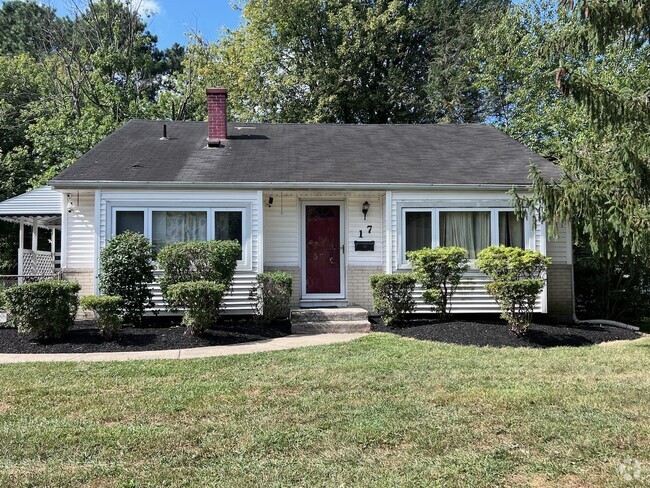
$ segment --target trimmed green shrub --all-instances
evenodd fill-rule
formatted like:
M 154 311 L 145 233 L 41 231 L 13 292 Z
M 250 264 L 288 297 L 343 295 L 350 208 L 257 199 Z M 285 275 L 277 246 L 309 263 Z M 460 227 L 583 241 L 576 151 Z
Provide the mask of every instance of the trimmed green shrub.
M 121 296 L 86 296 L 81 299 L 80 305 L 83 310 L 94 312 L 95 317 L 100 334 L 106 339 L 110 340 L 114 339 L 117 335 L 121 326 L 120 314 L 122 302 Z
M 493 282 L 486 285 L 487 291 L 492 295 L 502 311 L 501 317 L 510 325 L 511 331 L 517 335 L 522 335 L 526 333 L 531 322 L 537 296 L 543 288 L 545 283 L 545 274 L 552 260 L 539 252 L 512 247 L 498 246 L 492 246 L 480 251 L 476 263 L 478 269 L 486 274 Z
M 127 231 L 111 239 L 106 247 L 101 251 L 100 261 L 99 287 L 102 294 L 109 296 L 118 296 L 122 298 L 121 313 L 125 322 L 139 325 L 146 309 L 154 306 L 152 299 L 153 295 L 149 285 L 154 282 L 153 248 L 149 240 L 143 234 Z
M 449 246 L 450 247 L 427 248 L 407 252 L 407 257 L 412 267 L 415 278 L 421 284 L 424 289 L 422 296 L 424 301 L 431 306 L 434 311 L 443 317 L 447 317 L 451 311 L 450 301 L 458 286 L 463 275 L 469 268 L 468 264 L 467 251 L 461 247 Z
M 224 294 L 227 290 L 226 285 L 207 281 L 196 281 L 194 282 L 183 282 L 170 285 L 167 290 L 168 301 L 171 307 L 177 309 L 184 309 L 184 313 L 182 323 L 187 327 L 186 334 L 193 335 L 199 334 L 208 328 L 217 321 Z
M 215 241 L 199 241 L 172 243 L 165 246 L 158 254 L 156 259 L 163 272 L 163 276 L 160 280 L 161 290 L 166 299 L 168 287 L 177 283 L 197 281 L 208 281 L 223 284 L 229 291 L 235 272 L 238 259 L 241 253 L 241 245 L 236 241 Z
M 382 314 L 385 324 L 389 325 L 403 321 L 407 316 L 415 310 L 415 302 L 412 296 L 416 282 L 415 277 L 411 274 L 376 274 L 370 276 L 370 283 L 372 291 L 373 301 L 373 306 L 376 311 Z
M 80 287 L 78 283 L 61 280 L 47 280 L 38 282 L 24 284 L 11 287 L 4 291 L 6 309 L 12 316 L 12 324 L 16 326 L 19 332 L 33 334 L 35 338 L 40 339 L 61 338 L 73 326 L 79 303 L 78 294 Z
M 280 318 L 289 318 L 293 278 L 291 274 L 280 271 L 266 272 L 257 275 L 256 283 L 250 291 L 250 296 L 254 301 L 255 313 L 259 320 L 267 323 Z

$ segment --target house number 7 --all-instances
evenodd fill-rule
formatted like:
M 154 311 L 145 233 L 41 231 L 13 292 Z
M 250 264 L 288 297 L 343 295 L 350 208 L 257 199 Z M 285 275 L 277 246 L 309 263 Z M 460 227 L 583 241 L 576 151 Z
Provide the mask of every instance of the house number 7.
M 368 225 L 367 227 L 368 231 L 368 234 L 370 234 L 372 230 L 372 225 Z

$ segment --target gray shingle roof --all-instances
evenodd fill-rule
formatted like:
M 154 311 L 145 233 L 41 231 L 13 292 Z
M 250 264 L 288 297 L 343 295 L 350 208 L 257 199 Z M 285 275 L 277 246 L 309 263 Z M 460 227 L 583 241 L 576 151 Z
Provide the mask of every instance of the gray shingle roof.
M 94 181 L 208 183 L 294 183 L 298 186 L 305 183 L 416 184 L 502 184 L 527 185 L 530 161 L 537 164 L 546 177 L 559 175 L 556 167 L 512 138 L 490 126 L 477 124 L 461 125 L 350 125 L 328 124 L 229 124 L 229 138 L 221 148 L 206 148 L 207 122 L 171 122 L 132 120 L 107 137 L 54 179 L 52 183 Z M 167 124 L 168 140 L 160 141 L 163 123 Z

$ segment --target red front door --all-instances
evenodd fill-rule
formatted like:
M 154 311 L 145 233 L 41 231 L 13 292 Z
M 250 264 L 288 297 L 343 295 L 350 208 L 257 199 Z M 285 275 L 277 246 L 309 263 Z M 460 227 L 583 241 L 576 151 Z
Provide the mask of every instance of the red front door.
M 340 233 L 340 205 L 306 205 L 306 294 L 341 294 L 341 271 L 340 260 L 341 256 Z

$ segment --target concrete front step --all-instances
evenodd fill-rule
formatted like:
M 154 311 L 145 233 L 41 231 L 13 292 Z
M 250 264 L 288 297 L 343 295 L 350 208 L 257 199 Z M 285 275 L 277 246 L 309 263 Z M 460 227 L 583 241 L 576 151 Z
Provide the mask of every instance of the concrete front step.
M 306 322 L 292 323 L 292 333 L 299 334 L 310 334 L 333 333 L 362 333 L 370 331 L 370 323 L 366 320 L 364 321 L 334 321 Z
M 322 308 L 296 309 L 292 310 L 291 315 L 292 322 L 308 322 L 331 321 L 344 321 L 367 320 L 368 314 L 367 310 L 361 308 L 349 307 L 347 308 Z
M 292 310 L 291 315 L 292 331 L 295 333 L 345 333 L 368 332 L 370 329 L 367 310 L 360 308 L 321 308 L 319 309 L 306 309 Z

